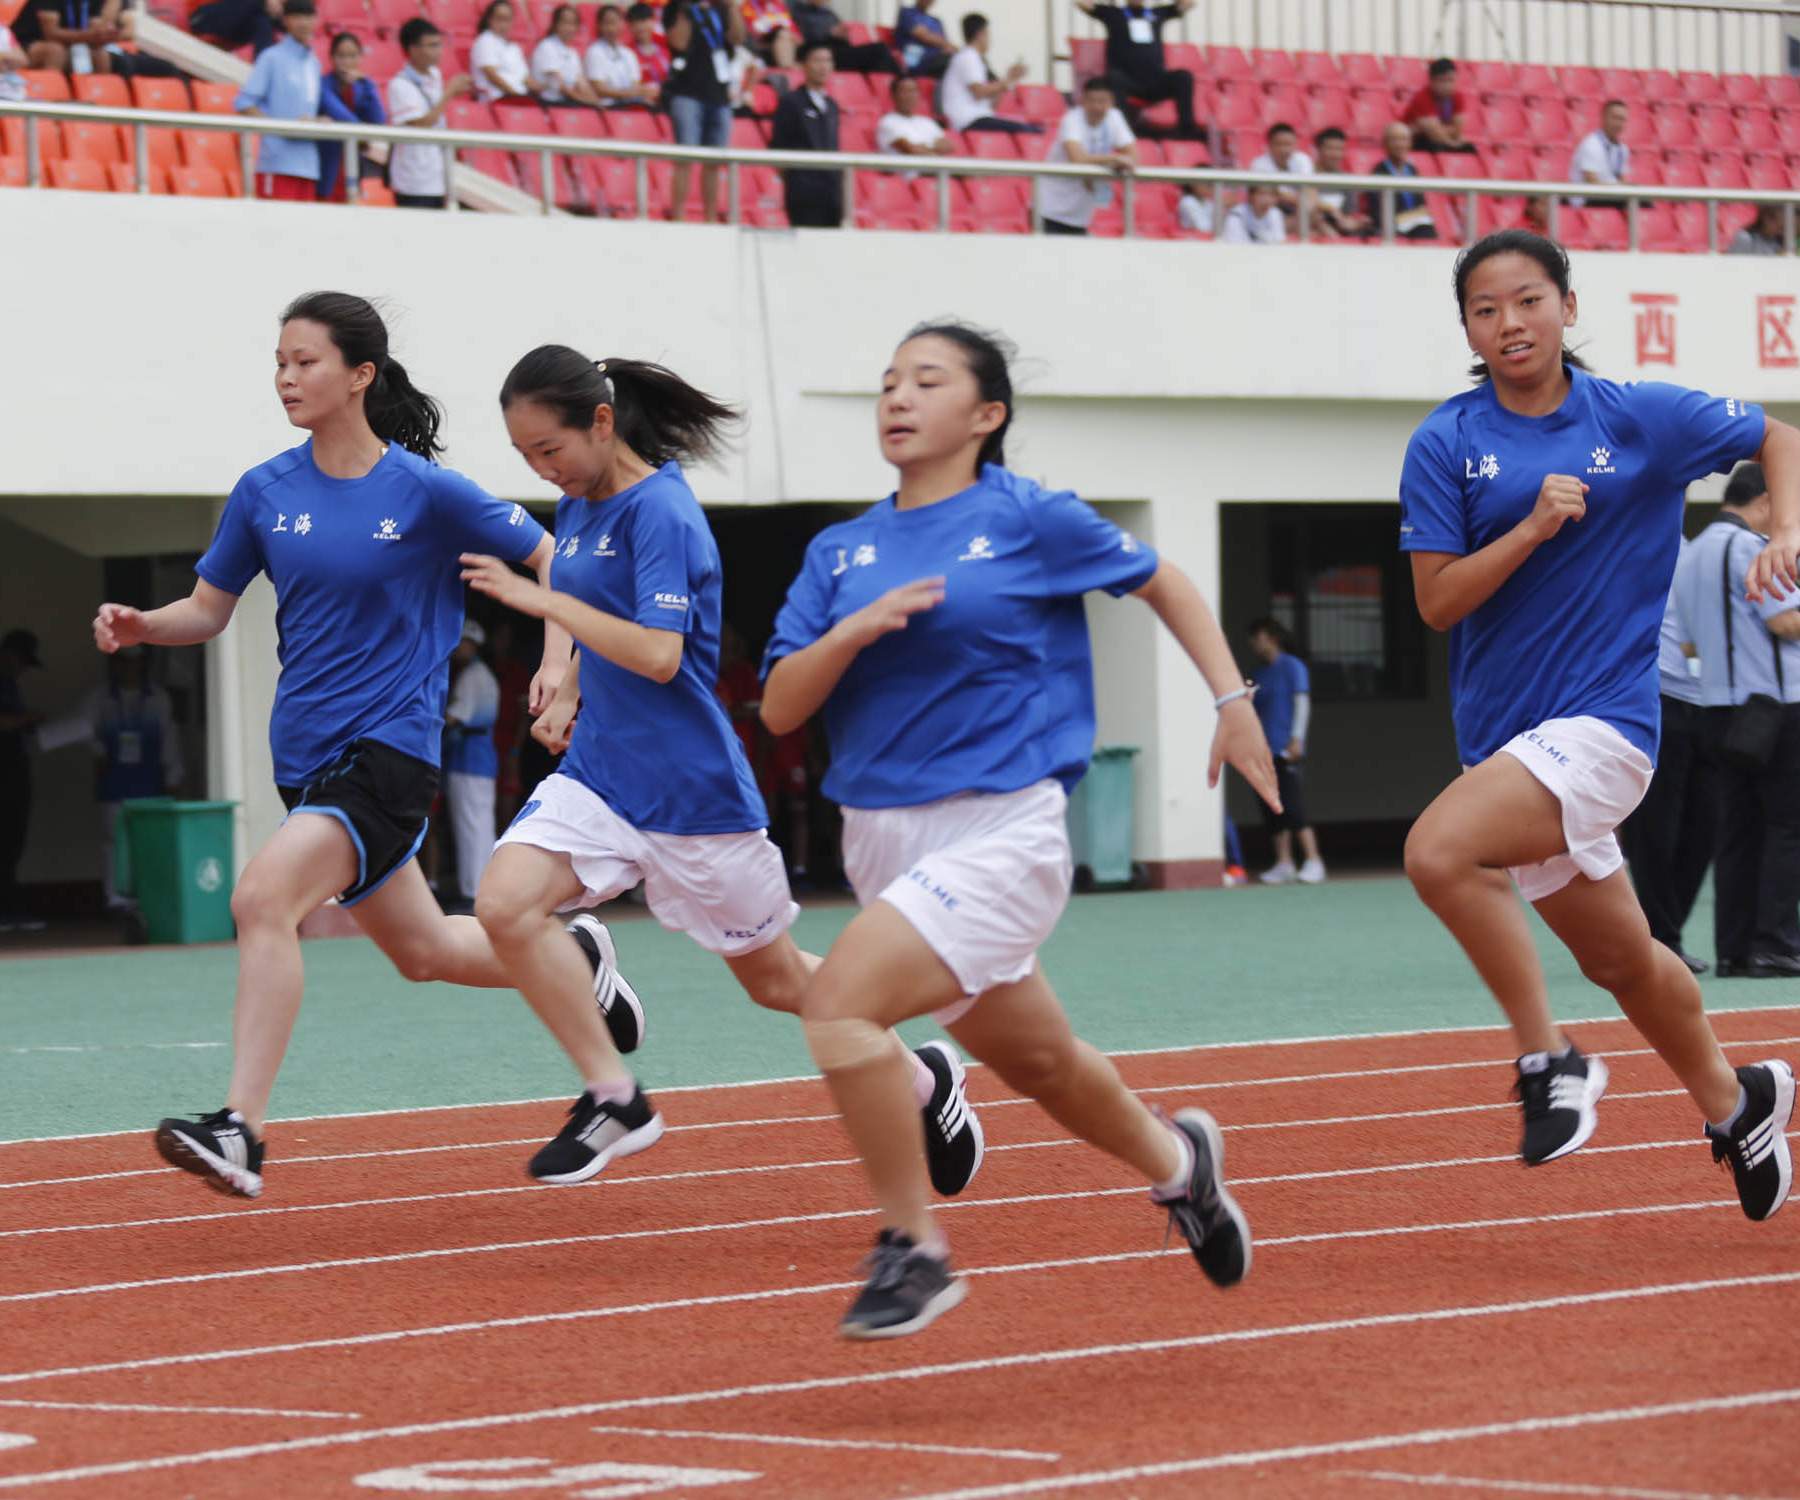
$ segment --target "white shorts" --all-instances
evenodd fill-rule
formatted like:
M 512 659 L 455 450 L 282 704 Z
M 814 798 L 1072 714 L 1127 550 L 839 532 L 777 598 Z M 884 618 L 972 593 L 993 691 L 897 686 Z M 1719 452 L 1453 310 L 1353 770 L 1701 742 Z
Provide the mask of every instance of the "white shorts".
M 1610 725 L 1591 716 L 1549 720 L 1509 741 L 1500 750 L 1518 760 L 1560 802 L 1567 852 L 1538 863 L 1508 870 L 1525 901 L 1536 902 L 1564 889 L 1579 873 L 1599 882 L 1623 867 L 1624 859 L 1614 831 L 1644 798 L 1654 771 L 1649 759 Z
M 644 882 L 648 906 L 663 927 L 684 932 L 704 948 L 727 957 L 741 956 L 769 945 L 790 927 L 800 912 L 790 893 L 781 854 L 762 829 L 718 835 L 681 835 L 639 831 L 611 809 L 601 797 L 572 778 L 558 772 L 540 783 L 497 845 L 521 844 L 567 855 L 586 891 L 563 910 L 594 907 Z
M 1034 969 L 1036 950 L 1051 933 L 1068 900 L 1073 866 L 1065 822 L 1066 796 L 1059 782 L 1047 780 L 1008 794 L 965 794 L 923 805 L 888 809 L 845 809 L 844 852 L 846 873 L 862 906 L 881 898 L 900 911 L 953 973 L 968 999 L 936 1013 L 941 1024 L 956 1020 L 988 989 L 1027 977 Z

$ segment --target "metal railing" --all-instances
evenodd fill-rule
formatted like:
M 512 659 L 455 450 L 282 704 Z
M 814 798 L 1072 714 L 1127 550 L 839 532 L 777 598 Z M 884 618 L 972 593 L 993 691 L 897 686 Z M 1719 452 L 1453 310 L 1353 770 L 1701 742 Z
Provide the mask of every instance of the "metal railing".
M 858 171 L 934 177 L 936 231 L 951 228 L 951 179 L 993 177 L 1065 178 L 1112 183 L 1120 193 L 1123 237 L 1136 233 L 1135 193 L 1141 183 L 1209 187 L 1215 233 L 1224 223 L 1228 191 L 1264 184 L 1291 193 L 1308 190 L 1379 195 L 1382 242 L 1395 241 L 1395 194 L 1444 195 L 1460 201 L 1463 242 L 1479 237 L 1482 198 L 1546 198 L 1547 230 L 1554 238 L 1563 196 L 1602 199 L 1625 212 L 1628 250 L 1641 248 L 1641 210 L 1650 202 L 1707 204 L 1708 248 L 1718 250 L 1720 204 L 1782 206 L 1784 245 L 1793 254 L 1800 192 L 1617 184 L 1523 182 L 1480 178 L 1403 178 L 1373 174 L 1294 176 L 1232 169 L 1144 167 L 1128 174 L 1088 165 L 977 158 L 843 153 L 834 154 L 743 148 L 718 149 L 588 138 L 348 124 L 325 121 L 282 121 L 276 131 L 268 117 L 153 111 L 70 103 L 0 102 L 0 115 L 24 119 L 27 185 L 40 186 L 44 177 L 39 122 L 47 119 L 107 123 L 132 129 L 136 191 L 149 193 L 149 130 L 211 130 L 237 135 L 242 194 L 253 196 L 253 136 L 266 135 L 342 144 L 351 198 L 355 196 L 361 144 L 376 142 L 441 149 L 452 167 L 458 150 L 498 151 L 538 159 L 540 207 L 545 214 L 558 213 L 555 165 L 560 158 L 626 159 L 635 163 L 633 217 L 649 217 L 648 166 L 656 161 L 726 168 L 728 223 L 743 223 L 742 169 L 749 167 L 844 173 L 844 229 L 855 229 Z M 1297 215 L 1300 242 L 1311 238 L 1308 214 Z M 1031 227 L 1040 223 L 1033 193 Z

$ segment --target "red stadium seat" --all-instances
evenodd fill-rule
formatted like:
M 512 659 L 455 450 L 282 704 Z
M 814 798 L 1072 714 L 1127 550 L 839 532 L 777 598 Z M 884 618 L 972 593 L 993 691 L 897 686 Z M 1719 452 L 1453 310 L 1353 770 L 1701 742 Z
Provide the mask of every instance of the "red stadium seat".
M 176 195 L 215 198 L 237 196 L 224 175 L 211 165 L 176 166 L 169 171 L 170 190 Z
M 1080 38 L 1069 41 L 1073 75 L 1077 86 L 1105 70 L 1104 56 L 1105 44 L 1103 39 Z
M 1344 82 L 1352 88 L 1365 86 L 1386 89 L 1388 85 L 1386 70 L 1380 58 L 1371 53 L 1345 53 L 1338 59 Z
M 1700 143 L 1697 135 L 1693 116 L 1685 104 L 1657 106 L 1652 110 L 1651 121 L 1656 142 L 1665 149 L 1672 149 L 1693 146 Z
M 1742 157 L 1734 153 L 1721 153 L 1707 157 L 1704 172 L 1707 186 L 1717 189 L 1745 189 L 1749 187 L 1748 175 Z
M 1599 76 L 1600 91 L 1609 97 L 1615 97 L 1629 104 L 1644 99 L 1643 76 L 1635 69 L 1606 68 L 1601 70 Z
M 1635 150 L 1657 147 L 1660 143 L 1657 132 L 1657 108 L 1646 108 L 1640 105 L 1628 111 L 1623 138 L 1625 144 Z M 1674 116 L 1686 111 L 1683 105 L 1661 107 Z M 1596 108 L 1589 113 L 1597 128 L 1600 111 Z
M 125 155 L 120 145 L 117 127 L 84 121 L 64 122 L 64 135 L 65 155 L 70 159 L 91 160 L 104 166 L 125 161 Z
M 577 163 L 577 169 L 598 212 L 613 218 L 636 218 L 635 175 L 635 162 L 626 159 L 588 158 Z
M 840 109 L 847 112 L 875 112 L 880 105 L 866 74 L 851 72 L 839 72 L 834 74 L 827 86 L 827 93 L 838 102 Z
M 739 117 L 732 120 L 730 142 L 733 148 L 743 150 L 765 149 L 768 145 L 768 125 L 763 121 Z M 846 135 L 853 127 L 851 121 L 845 120 L 843 124 Z M 859 147 L 845 149 L 864 149 Z
M 1763 91 L 1762 80 L 1754 75 L 1738 73 L 1724 75 L 1719 79 L 1722 95 L 1726 102 L 1734 104 L 1763 104 L 1768 102 Z
M 1687 97 L 1681 80 L 1671 71 L 1657 69 L 1646 71 L 1640 74 L 1643 97 L 1653 102 L 1683 101 Z
M 23 188 L 28 185 L 26 164 L 22 157 L 0 156 L 0 188 Z
M 1552 69 L 1545 64 L 1523 63 L 1518 66 L 1515 76 L 1515 87 L 1517 92 L 1526 99 L 1558 95 L 1565 91 Z
M 1517 89 L 1515 68 L 1509 61 L 1478 60 L 1464 63 L 1459 70 L 1459 82 L 1479 93 L 1512 93 Z
M 1415 94 L 1428 83 L 1428 63 L 1425 58 L 1413 56 L 1398 56 L 1385 58 L 1386 81 L 1397 92 L 1403 92 L 1408 95 Z
M 1566 148 L 1559 146 L 1539 146 L 1533 148 L 1529 175 L 1531 179 L 1540 182 L 1567 182 L 1569 178 L 1570 155 Z
M 607 134 L 599 111 L 561 108 L 549 111 L 551 133 L 559 136 L 584 139 L 603 139 Z
M 406 55 L 395 40 L 379 37 L 364 39 L 364 70 L 366 75 L 383 87 L 406 66 Z
M 1339 87 L 1326 87 L 1315 91 L 1306 101 L 1305 123 L 1308 140 L 1324 129 L 1334 127 L 1345 130 L 1348 135 L 1352 119 L 1352 105 L 1347 91 Z
M 235 101 L 238 90 L 235 85 L 195 80 L 189 83 L 193 110 L 198 113 L 235 114 Z
M 1800 111 L 1782 111 L 1774 116 L 1776 135 L 1781 148 L 1791 155 L 1800 152 Z
M 672 141 L 672 129 L 666 116 L 643 110 L 611 110 L 604 113 L 608 133 L 613 139 L 651 144 Z
M 839 145 L 842 151 L 854 153 L 873 152 L 877 149 L 877 134 L 878 120 L 872 114 L 852 115 L 841 115 Z M 752 149 L 766 143 L 758 141 L 752 144 Z M 733 144 L 738 145 L 735 128 Z M 735 122 L 743 125 L 751 122 Z
M 1742 140 L 1738 121 L 1724 106 L 1702 106 L 1693 110 L 1693 120 L 1697 141 L 1702 149 L 1711 151 L 1749 149 L 1748 143 Z M 1682 144 L 1678 142 L 1668 142 L 1669 146 Z
M 1563 94 L 1575 97 L 1599 99 L 1608 92 L 1600 71 L 1592 67 L 1569 65 L 1556 70 Z
M 188 111 L 193 108 L 186 81 L 178 78 L 133 77 L 130 81 L 130 91 L 134 105 L 141 109 Z
M 1016 101 L 1025 119 L 1045 125 L 1047 132 L 1058 126 L 1070 107 L 1061 92 L 1050 85 L 1026 83 L 1019 86 L 1008 96 Z
M 1774 75 L 1763 78 L 1764 99 L 1773 108 L 1791 110 L 1800 108 L 1800 77 L 1788 75 Z
M 370 13 L 363 0 L 318 0 L 319 32 L 329 36 L 340 31 L 349 31 L 363 39 L 368 33 L 370 26 Z
M 1242 84 L 1219 92 L 1216 98 L 1214 121 L 1221 130 L 1261 129 L 1263 121 L 1263 97 L 1255 90 Z
M 1186 70 L 1199 79 L 1206 73 L 1206 60 L 1201 47 L 1191 43 L 1168 43 L 1165 47 L 1165 62 L 1170 69 Z
M 1705 72 L 1684 71 L 1678 74 L 1682 97 L 1691 103 L 1706 103 L 1722 101 L 1726 98 L 1724 83 L 1719 75 Z
M 21 71 L 18 76 L 24 81 L 27 98 L 34 101 L 51 103 L 71 101 L 71 94 L 68 79 L 63 73 L 55 71 L 26 69 Z
M 1372 143 L 1379 140 L 1387 125 L 1396 118 L 1391 105 L 1387 100 L 1366 97 L 1353 101 L 1350 120 L 1346 130 L 1353 140 L 1363 143 Z
M 1212 164 L 1211 152 L 1205 142 L 1173 140 L 1162 143 L 1165 164 L 1173 168 L 1206 167 Z
M 487 148 L 460 153 L 459 160 L 472 169 L 493 177 L 509 187 L 518 187 L 518 182 L 513 156 L 509 152 Z
M 1746 152 L 1781 150 L 1781 141 L 1773 111 L 1760 107 L 1746 106 L 1736 110 L 1732 128 L 1737 144 Z
M 130 92 L 123 77 L 112 74 L 75 75 L 72 80 L 73 97 L 78 102 L 113 108 L 131 108 Z
M 1278 123 L 1286 123 L 1298 129 L 1306 121 L 1307 97 L 1296 83 L 1283 83 L 1266 90 L 1262 106 L 1261 121 L 1267 129 Z
M 108 177 L 112 191 L 120 193 L 135 193 L 137 189 L 135 169 L 131 164 L 120 162 L 107 167 Z M 168 172 L 166 168 L 152 164 L 147 169 L 146 174 L 149 194 L 165 194 L 169 193 Z
M 1332 55 L 1326 52 L 1306 51 L 1295 54 L 1296 79 L 1303 84 L 1315 88 L 1339 89 L 1346 86 L 1346 80 L 1342 69 Z
M 855 221 L 858 227 L 890 230 L 923 231 L 934 222 L 915 192 L 913 183 L 899 176 L 876 172 L 856 172 L 855 177 Z
M 372 178 L 364 178 L 359 181 L 358 199 L 363 206 L 391 208 L 397 206 L 395 196 L 387 184 Z
M 1500 180 L 1533 180 L 1532 168 L 1533 160 L 1532 148 L 1518 143 L 1519 137 L 1514 136 L 1503 139 L 1496 138 L 1492 144 L 1483 144 L 1481 156 L 1486 165 L 1489 177 Z
M 1286 51 L 1274 49 L 1255 49 L 1249 55 L 1252 74 L 1266 86 L 1293 81 L 1298 73 L 1293 56 Z
M 859 22 L 846 22 L 845 26 L 846 30 L 846 39 L 852 46 L 860 46 L 867 45 L 875 39 L 874 35 L 867 24 Z
M 79 157 L 46 163 L 45 173 L 49 186 L 61 189 L 102 192 L 111 192 L 111 184 L 107 174 L 107 164 L 91 158 Z
M 431 0 L 427 8 L 438 25 L 447 31 L 452 30 L 462 33 L 475 34 L 478 28 L 480 12 L 483 8 L 483 0 Z
M 417 0 L 368 0 L 369 15 L 379 36 L 390 39 L 396 38 L 400 29 L 406 22 L 422 14 L 422 7 Z
M 501 128 L 490 103 L 463 98 L 447 103 L 444 118 L 449 129 L 461 131 L 497 131 Z
M 552 133 L 546 109 L 534 99 L 510 97 L 491 101 L 501 131 L 509 134 L 546 135 Z
M 1697 151 L 1681 150 L 1666 153 L 1663 160 L 1663 183 L 1668 186 L 1689 187 L 1701 187 L 1706 185 L 1703 163 Z
M 1266 138 L 1262 129 L 1239 129 L 1227 133 L 1225 142 L 1229 160 L 1239 166 L 1246 167 L 1266 149 Z
M 1560 102 L 1552 100 L 1535 101 L 1527 112 L 1527 125 L 1526 138 L 1537 145 L 1560 145 L 1572 142 L 1576 135 L 1566 110 Z
M 1629 170 L 1629 181 L 1635 184 L 1650 186 L 1662 185 L 1665 180 L 1663 163 L 1660 157 L 1654 153 L 1647 153 L 1633 158 Z
M 1783 158 L 1766 154 L 1753 157 L 1747 165 L 1747 178 L 1751 188 L 1764 191 L 1786 191 L 1792 186 L 1794 176 Z
M 571 170 L 569 159 L 553 155 L 549 158 L 552 198 L 554 205 L 564 209 L 592 206 L 583 195 L 582 178 Z M 515 172 L 520 189 L 535 199 L 541 199 L 544 161 L 538 152 L 514 153 Z
M 1216 80 L 1257 80 L 1260 75 L 1244 52 L 1235 46 L 1211 46 L 1206 49 L 1207 69 Z
M 1017 137 L 1010 133 L 988 130 L 966 133 L 968 154 L 978 159 L 989 160 L 1020 160 Z
M 1527 136 L 1527 120 L 1524 107 L 1516 100 L 1495 99 L 1488 104 L 1481 140 L 1501 142 L 1522 140 Z

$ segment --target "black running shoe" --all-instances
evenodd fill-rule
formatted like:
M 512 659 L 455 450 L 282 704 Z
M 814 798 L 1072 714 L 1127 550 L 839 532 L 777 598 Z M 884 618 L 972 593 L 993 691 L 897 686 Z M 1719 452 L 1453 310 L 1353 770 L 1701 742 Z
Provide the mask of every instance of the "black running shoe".
M 583 914 L 570 922 L 566 928 L 582 948 L 594 972 L 594 995 L 615 1045 L 621 1054 L 630 1054 L 642 1044 L 645 1030 L 644 1012 L 638 996 L 619 971 L 615 947 L 608 928 L 593 915 Z
M 911 1238 L 894 1229 L 883 1229 L 866 1263 L 871 1277 L 840 1324 L 840 1333 L 848 1339 L 867 1340 L 899 1337 L 922 1330 L 943 1313 L 960 1304 L 967 1292 L 966 1282 L 952 1274 L 948 1261 L 919 1249 Z
M 1540 1165 L 1575 1151 L 1591 1137 L 1597 1125 L 1596 1104 L 1606 1090 L 1609 1074 L 1602 1059 L 1585 1057 L 1572 1043 L 1564 1054 L 1549 1054 L 1546 1067 L 1528 1072 L 1520 1062 L 1513 1094 L 1521 1100 L 1525 1120 L 1520 1153 L 1526 1166 Z
M 571 1105 L 568 1121 L 557 1136 L 536 1153 L 527 1168 L 533 1177 L 552 1184 L 573 1184 L 587 1181 L 601 1172 L 612 1161 L 641 1152 L 656 1143 L 665 1129 L 662 1117 L 654 1111 L 642 1090 L 638 1088 L 625 1105 L 599 1100 L 586 1091 Z
M 965 1070 L 955 1048 L 943 1041 L 933 1041 L 915 1050 L 915 1054 L 934 1075 L 936 1083 L 930 1100 L 923 1110 L 925 1144 L 931 1183 L 938 1194 L 951 1197 L 965 1189 L 978 1173 L 984 1157 L 984 1133 L 978 1116 L 966 1100 Z
M 1729 1161 L 1744 1214 L 1753 1221 L 1767 1220 L 1783 1205 L 1792 1184 L 1792 1159 L 1786 1135 L 1795 1104 L 1795 1077 L 1785 1061 L 1769 1060 L 1735 1070 L 1747 1101 L 1737 1121 L 1729 1130 L 1718 1131 L 1709 1123 L 1705 1130 L 1715 1162 Z
M 208 1185 L 225 1194 L 255 1198 L 262 1192 L 261 1169 L 266 1149 L 235 1110 L 223 1109 L 194 1119 L 168 1118 L 160 1122 L 153 1139 L 160 1155 L 172 1165 L 202 1178 Z
M 1209 1279 L 1222 1289 L 1237 1285 L 1248 1273 L 1252 1258 L 1252 1236 L 1246 1218 L 1225 1185 L 1223 1174 L 1224 1143 L 1216 1120 L 1205 1110 L 1194 1108 L 1179 1111 L 1170 1123 L 1191 1143 L 1194 1161 L 1185 1192 L 1180 1198 L 1163 1198 L 1153 1192 L 1153 1201 L 1167 1209 L 1171 1228 L 1179 1230 L 1187 1241 L 1198 1264 Z

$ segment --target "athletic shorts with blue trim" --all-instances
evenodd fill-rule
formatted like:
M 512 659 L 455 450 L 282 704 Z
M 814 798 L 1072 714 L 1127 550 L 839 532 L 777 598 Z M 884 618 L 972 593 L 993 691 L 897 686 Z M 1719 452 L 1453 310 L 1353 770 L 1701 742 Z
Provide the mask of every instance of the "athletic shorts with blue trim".
M 351 906 L 369 896 L 415 856 L 424 840 L 439 783 L 439 771 L 429 763 L 367 738 L 353 741 L 342 756 L 302 787 L 277 786 L 290 817 L 302 813 L 333 817 L 347 832 L 356 851 L 358 870 L 356 881 L 337 896 L 340 906 Z

